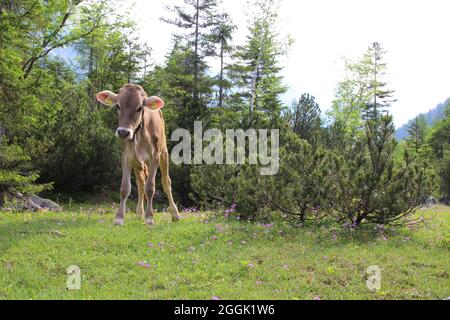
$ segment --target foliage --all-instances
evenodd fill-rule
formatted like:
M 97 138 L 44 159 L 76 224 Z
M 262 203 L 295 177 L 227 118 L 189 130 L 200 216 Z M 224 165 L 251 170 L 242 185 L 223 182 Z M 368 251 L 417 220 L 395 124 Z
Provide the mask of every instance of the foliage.
M 422 150 L 425 145 L 425 141 L 427 133 L 427 125 L 425 121 L 425 117 L 423 115 L 415 118 L 415 119 L 411 125 L 408 129 L 408 133 L 409 135 L 407 139 L 406 138 L 408 148 L 417 155 Z
M 431 147 L 434 156 L 437 162 L 437 171 L 441 181 L 441 191 L 444 196 L 450 196 L 450 101 L 448 101 L 448 104 L 445 118 L 436 124 L 432 129 L 427 140 Z
M 346 74 L 346 78 L 340 82 L 336 91 L 336 97 L 332 105 L 332 109 L 327 113 L 333 122 L 338 122 L 343 126 L 345 133 L 351 136 L 359 133 L 363 126 L 363 120 L 367 115 L 367 108 L 372 111 L 378 113 L 382 113 L 384 108 L 389 106 L 392 101 L 393 90 L 385 89 L 386 83 L 383 78 L 385 76 L 387 65 L 381 60 L 385 52 L 378 43 L 374 43 L 364 54 L 361 58 L 355 61 L 345 60 Z M 375 105 L 375 108 L 370 108 L 371 105 Z
M 13 194 L 19 192 L 25 194 L 41 192 L 42 190 L 51 188 L 51 184 L 36 184 L 35 182 L 38 177 L 37 173 L 29 170 L 27 163 L 30 159 L 19 146 L 13 145 L 5 146 L 0 146 L 0 196 L 2 196 L 6 193 Z M 0 198 L 0 205 L 2 199 Z
M 44 162 L 40 164 L 42 171 L 42 177 L 49 181 L 54 181 L 57 190 L 80 190 L 84 191 L 89 190 L 96 186 L 107 186 L 118 180 L 119 172 L 120 147 L 116 138 L 113 134 L 114 130 L 105 126 L 105 117 L 109 117 L 115 111 L 99 109 L 91 110 L 90 97 L 85 96 L 85 86 L 75 86 L 64 89 L 63 109 L 58 113 L 57 124 L 52 129 L 52 136 L 54 141 Z
M 278 34 L 274 29 L 277 24 L 278 16 L 277 12 L 278 2 L 274 0 L 262 0 L 255 2 L 253 17 L 248 28 L 249 33 L 245 45 L 238 47 L 234 57 L 236 62 L 229 66 L 229 73 L 236 89 L 229 102 L 230 106 L 242 112 L 243 117 L 246 118 L 249 126 L 268 125 L 277 126 L 280 113 L 283 108 L 280 99 L 280 95 L 286 92 L 287 88 L 282 82 L 280 59 L 285 53 L 292 41 L 281 41 Z
M 425 162 L 410 156 L 407 151 L 402 159 L 396 161 L 396 153 L 397 144 L 394 137 L 395 131 L 392 119 L 388 112 L 392 99 L 393 90 L 387 89 L 386 84 L 380 80 L 385 72 L 387 66 L 383 61 L 383 51 L 380 45 L 376 43 L 366 51 L 359 63 L 351 65 L 351 70 L 355 71 L 354 78 L 346 80 L 357 84 L 360 89 L 357 96 L 350 95 L 350 98 L 359 101 L 357 105 L 358 125 L 353 127 L 342 123 L 343 117 L 341 113 L 347 114 L 347 109 L 339 110 L 335 108 L 334 113 L 338 126 L 342 124 L 339 137 L 342 141 L 335 150 L 336 156 L 333 161 L 331 177 L 336 185 L 334 207 L 341 221 L 346 220 L 348 225 L 355 227 L 360 225 L 363 221 L 380 224 L 395 224 L 409 215 L 422 205 L 433 190 L 433 183 L 434 175 Z M 350 135 L 348 129 L 357 134 Z
M 293 131 L 301 138 L 307 141 L 312 145 L 316 145 L 320 143 L 322 138 L 323 132 L 322 128 L 321 113 L 319 105 L 315 102 L 315 98 L 309 94 L 302 94 L 302 95 L 297 104 L 294 108 L 294 110 L 290 110 L 289 114 L 288 114 L 290 125 Z
M 321 146 L 315 147 L 293 135 L 286 139 L 281 154 L 280 172 L 274 179 L 274 187 L 268 195 L 271 202 L 271 206 L 283 213 L 287 219 L 296 222 L 303 223 L 307 220 L 318 220 L 332 213 L 334 207 L 332 201 L 332 197 L 335 188 L 330 177 L 332 175 L 331 168 L 332 155 Z
M 292 110 L 287 110 L 281 99 L 287 88 L 283 83 L 281 58 L 287 53 L 291 40 L 282 38 L 278 31 L 279 0 L 254 0 L 245 42 L 237 45 L 233 37 L 235 29 L 232 19 L 222 8 L 219 0 L 185 0 L 184 5 L 168 8 L 172 15 L 163 20 L 178 27 L 165 60 L 151 65 L 151 48 L 138 40 L 136 25 L 125 15 L 116 14 L 118 3 L 103 1 L 21 1 L 0 2 L 0 126 L 1 151 L 0 192 L 36 192 L 54 181 L 56 191 L 96 190 L 115 186 L 118 182 L 120 149 L 113 134 L 117 120 L 115 112 L 99 106 L 94 95 L 101 90 L 116 91 L 129 81 L 142 85 L 148 94 L 161 96 L 166 102 L 164 113 L 168 136 L 179 127 L 193 131 L 194 121 L 203 121 L 203 129 L 280 129 L 280 170 L 276 176 L 261 176 L 259 165 L 171 165 L 171 174 L 175 196 L 182 206 L 200 205 L 209 209 L 232 206 L 243 219 L 268 220 L 277 215 L 300 224 L 321 218 L 345 220 L 353 226 L 365 222 L 395 224 L 420 206 L 432 191 L 433 171 L 439 175 L 442 194 L 449 194 L 449 118 L 427 131 L 420 117 L 410 128 L 410 138 L 404 146 L 398 146 L 393 137 L 392 119 L 389 113 L 394 91 L 388 88 L 385 78 L 387 67 L 383 60 L 384 49 L 376 42 L 356 61 L 346 61 L 346 77 L 339 83 L 327 123 L 322 122 L 320 109 L 313 96 L 303 93 Z M 59 58 L 62 52 L 72 55 L 71 62 Z M 174 148 L 174 142 L 169 142 L 169 149 Z
M 335 198 L 334 207 L 341 221 L 346 221 L 347 225 L 354 227 L 359 226 L 363 221 L 384 225 L 401 223 L 403 218 L 408 217 L 411 213 L 420 208 L 432 191 L 433 185 L 433 173 L 422 163 L 416 162 L 406 153 L 402 162 L 396 162 L 394 155 L 396 144 L 394 137 L 394 129 L 391 116 L 383 116 L 376 121 L 372 120 L 367 125 L 366 135 L 349 144 L 347 148 L 336 153 L 333 163 L 331 177 L 338 190 L 333 194 Z

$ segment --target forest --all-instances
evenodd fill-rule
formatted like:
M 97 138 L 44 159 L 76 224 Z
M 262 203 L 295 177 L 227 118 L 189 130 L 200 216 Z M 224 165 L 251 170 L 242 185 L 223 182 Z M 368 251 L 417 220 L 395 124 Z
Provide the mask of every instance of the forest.
M 332 106 L 319 106 L 312 93 L 298 92 L 298 103 L 286 105 L 280 97 L 288 89 L 283 80 L 280 60 L 286 55 L 293 40 L 277 32 L 277 0 L 255 0 L 244 43 L 235 43 L 233 38 L 235 27 L 232 17 L 221 9 L 220 0 L 184 0 L 184 6 L 173 6 L 168 2 L 167 14 L 160 23 L 177 27 L 164 61 L 152 62 L 152 47 L 139 41 L 132 18 L 111 7 L 120 4 L 108 1 L 20 0 L 0 2 L 0 207 L 21 211 L 16 195 L 43 194 L 55 200 L 82 194 L 101 198 L 118 192 L 120 177 L 120 145 L 114 134 L 117 124 L 117 110 L 103 107 L 95 99 L 96 93 L 105 90 L 116 92 L 126 83 L 140 84 L 149 95 L 157 95 L 165 100 L 164 114 L 170 152 L 174 145 L 170 140 L 171 133 L 178 128 L 194 129 L 194 121 L 202 121 L 205 129 L 278 129 L 280 133 L 280 169 L 275 176 L 261 176 L 257 165 L 244 164 L 234 165 L 171 165 L 174 196 L 180 207 L 207 210 L 224 210 L 245 220 L 264 221 L 277 217 L 302 226 L 330 218 L 354 229 L 364 223 L 397 226 L 411 221 L 414 212 L 430 201 L 448 201 L 450 194 L 450 99 L 445 117 L 430 127 L 422 117 L 416 118 L 409 127 L 407 141 L 397 142 L 390 107 L 395 101 L 395 91 L 384 78 L 389 67 L 384 60 L 385 49 L 381 43 L 369 43 L 358 59 L 345 61 L 345 77 L 339 82 Z M 162 210 L 166 201 L 158 185 L 158 208 Z M 69 62 L 60 56 L 61 50 L 69 50 L 74 57 Z M 219 66 L 217 73 L 211 64 Z

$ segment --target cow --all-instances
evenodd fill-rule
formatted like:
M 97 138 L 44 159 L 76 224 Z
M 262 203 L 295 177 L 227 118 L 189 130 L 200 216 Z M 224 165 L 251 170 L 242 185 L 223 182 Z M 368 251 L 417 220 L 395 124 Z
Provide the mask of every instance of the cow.
M 131 172 L 134 171 L 138 189 L 138 196 L 137 215 L 142 218 L 144 214 L 144 201 L 147 197 L 147 208 L 145 212 L 145 223 L 150 226 L 154 224 L 153 200 L 155 192 L 155 182 L 158 166 L 161 172 L 163 188 L 169 202 L 169 211 L 174 222 L 179 221 L 180 217 L 172 195 L 171 180 L 169 176 L 169 155 L 167 147 L 163 114 L 161 110 L 164 106 L 164 101 L 156 96 L 149 97 L 141 86 L 133 84 L 127 84 L 121 88 L 118 94 L 108 91 L 99 92 L 96 96 L 97 101 L 106 106 L 117 108 L 118 118 L 118 127 L 115 134 L 121 141 L 123 151 L 121 159 L 122 177 L 120 192 L 120 204 L 113 224 L 123 226 L 127 200 L 131 192 Z

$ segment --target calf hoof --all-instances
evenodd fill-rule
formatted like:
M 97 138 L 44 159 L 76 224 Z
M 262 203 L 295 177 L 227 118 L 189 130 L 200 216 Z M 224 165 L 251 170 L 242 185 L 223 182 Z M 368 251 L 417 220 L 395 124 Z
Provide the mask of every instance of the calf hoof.
M 181 218 L 178 214 L 177 216 L 173 216 L 172 218 L 172 222 L 178 222 L 182 219 Z
M 119 218 L 115 219 L 113 224 L 117 226 L 123 226 L 124 224 L 124 220 Z
M 154 219 L 152 218 L 149 218 L 145 219 L 145 224 L 149 226 L 153 226 L 154 224 Z

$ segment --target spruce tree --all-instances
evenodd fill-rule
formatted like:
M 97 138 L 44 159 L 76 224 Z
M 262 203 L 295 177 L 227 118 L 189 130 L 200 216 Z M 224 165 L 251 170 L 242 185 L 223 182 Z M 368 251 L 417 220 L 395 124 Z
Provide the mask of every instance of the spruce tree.
M 407 145 L 410 150 L 416 154 L 418 154 L 424 146 L 426 141 L 427 130 L 427 126 L 425 118 L 423 115 L 419 115 L 419 116 L 415 118 L 413 122 L 408 129 L 408 133 L 409 135 L 407 139 Z
M 201 104 L 200 99 L 201 82 L 204 75 L 204 71 L 207 67 L 205 58 L 211 55 L 213 45 L 215 44 L 211 42 L 211 28 L 219 26 L 222 16 L 218 12 L 219 0 L 184 0 L 185 7 L 177 6 L 167 8 L 176 14 L 176 18 L 162 18 L 163 21 L 176 26 L 186 31 L 186 47 L 192 49 L 193 79 L 193 92 L 194 108 L 199 108 Z
M 226 90 L 232 88 L 232 83 L 225 76 L 226 67 L 225 61 L 226 57 L 230 55 L 233 50 L 233 46 L 231 45 L 231 41 L 233 37 L 233 33 L 236 28 L 233 24 L 229 15 L 225 13 L 221 17 L 220 22 L 213 28 L 209 37 L 212 42 L 217 44 L 215 48 L 213 48 L 213 55 L 219 57 L 220 61 L 220 69 L 218 77 L 217 86 L 219 87 L 218 94 L 218 102 L 217 106 L 220 108 L 223 107 L 226 93 Z
M 236 89 L 237 89 L 233 97 L 235 106 L 248 115 L 249 123 L 257 121 L 272 121 L 278 118 L 283 105 L 280 100 L 280 95 L 288 90 L 282 82 L 280 59 L 286 52 L 286 48 L 289 46 L 290 42 L 283 42 L 275 30 L 278 18 L 278 1 L 274 0 L 257 0 L 254 5 L 254 15 L 249 26 L 249 33 L 245 45 L 238 47 L 235 56 L 237 63 L 230 67 Z M 245 106 L 244 110 L 241 106 Z

